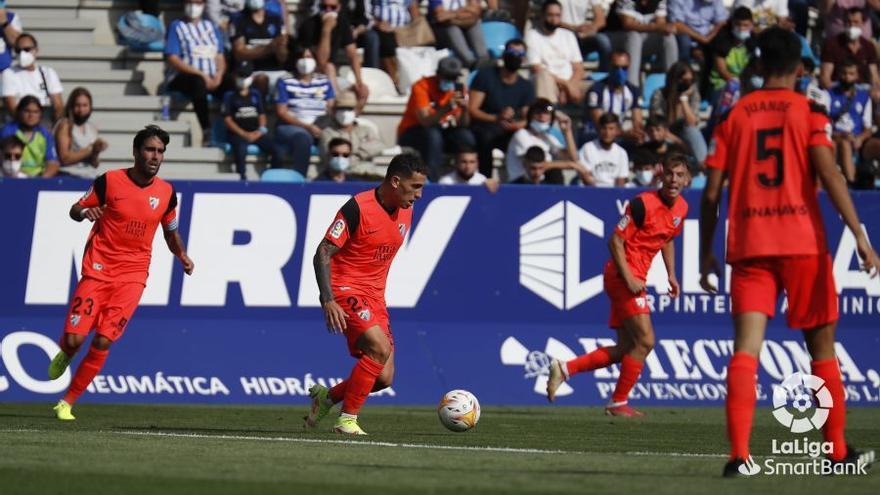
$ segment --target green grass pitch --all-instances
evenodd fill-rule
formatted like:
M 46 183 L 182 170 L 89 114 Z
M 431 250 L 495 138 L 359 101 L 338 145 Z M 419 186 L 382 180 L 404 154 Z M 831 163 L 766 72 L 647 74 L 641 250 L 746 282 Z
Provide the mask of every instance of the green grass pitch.
M 601 408 L 544 407 L 524 408 L 486 407 L 477 428 L 467 433 L 450 433 L 440 426 L 434 409 L 427 407 L 365 407 L 360 422 L 370 437 L 351 439 L 329 433 L 330 416 L 317 431 L 304 433 L 300 426 L 306 407 L 99 405 L 84 403 L 73 409 L 78 418 L 74 423 L 59 423 L 51 414 L 51 404 L 0 404 L 0 494 L 101 493 L 222 494 L 231 493 L 410 494 L 433 493 L 676 493 L 847 493 L 880 494 L 880 471 L 864 477 L 764 476 L 733 480 L 720 478 L 727 448 L 722 408 L 645 408 L 646 417 L 636 420 L 604 417 Z M 880 408 L 852 408 L 848 413 L 848 438 L 859 447 L 880 448 Z M 786 440 L 792 438 L 764 408 L 756 412 L 752 446 L 757 460 L 770 453 L 771 439 Z

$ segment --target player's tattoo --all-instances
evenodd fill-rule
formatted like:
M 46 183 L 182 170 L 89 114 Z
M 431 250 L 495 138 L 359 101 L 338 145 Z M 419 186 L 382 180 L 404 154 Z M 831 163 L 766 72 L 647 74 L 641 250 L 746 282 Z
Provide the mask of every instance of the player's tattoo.
M 336 254 L 340 248 L 323 238 L 317 249 L 313 261 L 316 277 L 320 292 L 320 301 L 322 305 L 334 299 L 331 284 L 331 270 L 330 266 L 332 256 Z

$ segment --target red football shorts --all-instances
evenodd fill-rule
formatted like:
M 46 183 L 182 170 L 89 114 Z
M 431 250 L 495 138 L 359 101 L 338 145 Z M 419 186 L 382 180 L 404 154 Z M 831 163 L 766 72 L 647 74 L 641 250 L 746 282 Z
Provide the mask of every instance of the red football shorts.
M 623 327 L 623 322 L 632 317 L 641 314 L 650 314 L 650 309 L 647 303 L 646 292 L 644 290 L 640 293 L 636 295 L 631 292 L 622 278 L 615 269 L 606 269 L 604 273 L 604 289 L 610 300 L 611 304 L 609 323 L 610 328 L 618 329 Z
M 746 259 L 732 264 L 731 295 L 734 316 L 747 312 L 761 312 L 772 319 L 780 291 L 784 290 L 788 298 L 787 324 L 790 328 L 803 329 L 810 329 L 838 320 L 837 296 L 830 253 L 818 255 L 798 256 Z
M 358 339 L 370 328 L 378 325 L 385 334 L 389 341 L 393 351 L 394 341 L 390 328 L 389 316 L 385 305 L 384 300 L 346 291 L 338 292 L 335 301 L 342 307 L 346 314 L 346 327 L 345 334 L 349 351 L 353 357 L 360 358 L 363 354 L 357 346 Z
M 109 282 L 87 277 L 83 277 L 79 282 L 73 295 L 65 323 L 64 332 L 82 335 L 87 335 L 94 327 L 97 333 L 113 341 L 117 340 L 123 333 L 128 322 L 131 318 L 138 305 L 145 288 L 144 284 L 133 282 Z

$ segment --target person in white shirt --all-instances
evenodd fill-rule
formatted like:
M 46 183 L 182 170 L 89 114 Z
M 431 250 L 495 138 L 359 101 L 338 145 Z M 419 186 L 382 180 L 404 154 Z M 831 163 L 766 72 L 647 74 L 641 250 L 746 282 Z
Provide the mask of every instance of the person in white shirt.
M 478 171 L 479 162 L 476 150 L 468 147 L 463 147 L 455 154 L 454 170 L 438 179 L 438 184 L 443 185 L 483 185 L 491 192 L 496 192 L 498 185 L 498 181 L 487 177 Z
M 618 117 L 612 113 L 605 113 L 599 120 L 599 138 L 584 144 L 578 154 L 578 161 L 586 169 L 587 173 L 582 179 L 583 185 L 601 187 L 624 187 L 629 176 L 629 159 L 626 151 L 620 146 L 614 142 L 620 134 L 620 123 Z
M 577 38 L 573 32 L 562 27 L 562 7 L 558 0 L 546 0 L 542 7 L 542 22 L 540 26 L 534 27 L 527 32 L 525 42 L 528 48 L 527 59 L 532 70 L 537 96 L 549 100 L 554 103 L 578 103 L 583 99 L 586 89 L 580 48 Z
M 36 39 L 31 33 L 22 33 L 17 39 L 15 45 L 15 63 L 2 72 L 2 84 L 4 101 L 7 109 L 15 109 L 23 96 L 30 95 L 37 97 L 44 108 L 52 106 L 52 123 L 62 117 L 64 110 L 64 104 L 62 98 L 63 87 L 55 70 L 49 67 L 36 64 L 38 52 L 38 44 Z
M 527 115 L 528 126 L 514 133 L 504 158 L 508 182 L 515 182 L 527 175 L 527 170 L 524 164 L 524 157 L 530 148 L 536 146 L 542 149 L 548 157 L 541 170 L 546 173 L 546 183 L 564 184 L 562 169 L 574 169 L 585 179 L 587 171 L 575 160 L 577 155 L 571 127 L 571 118 L 561 113 L 557 113 L 554 107 L 547 99 L 539 98 L 529 108 Z M 552 133 L 553 126 L 557 121 L 565 139 L 565 144 L 561 143 Z
M 609 57 L 612 51 L 611 42 L 607 35 L 602 31 L 607 23 L 606 12 L 601 0 L 560 0 L 562 7 L 562 27 L 574 32 L 579 42 L 582 56 L 585 57 L 592 52 L 598 53 L 599 59 L 599 71 L 608 72 Z

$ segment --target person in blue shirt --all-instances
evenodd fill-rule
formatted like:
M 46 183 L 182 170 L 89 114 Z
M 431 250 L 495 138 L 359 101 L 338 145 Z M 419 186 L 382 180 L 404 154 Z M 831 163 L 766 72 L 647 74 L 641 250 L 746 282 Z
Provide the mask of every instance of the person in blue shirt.
M 853 183 L 856 178 L 854 156 L 858 156 L 864 142 L 871 137 L 872 132 L 871 128 L 873 118 L 872 103 L 869 90 L 856 84 L 859 77 L 858 65 L 855 60 L 847 59 L 840 66 L 838 70 L 838 82 L 828 92 L 830 102 L 829 115 L 832 122 L 832 139 L 835 145 L 835 151 L 839 163 L 848 182 Z
M 0 142 L 14 136 L 25 145 L 21 159 L 20 172 L 30 177 L 52 177 L 58 174 L 60 165 L 57 155 L 55 142 L 52 133 L 40 124 L 43 114 L 43 110 L 38 98 L 32 95 L 25 95 L 19 102 L 15 112 L 15 120 L 5 125 L 0 132 Z
M 23 30 L 20 17 L 10 10 L 5 7 L 5 0 L 0 0 L 0 72 L 10 67 L 14 58 L 13 54 L 13 50 L 16 40 Z

